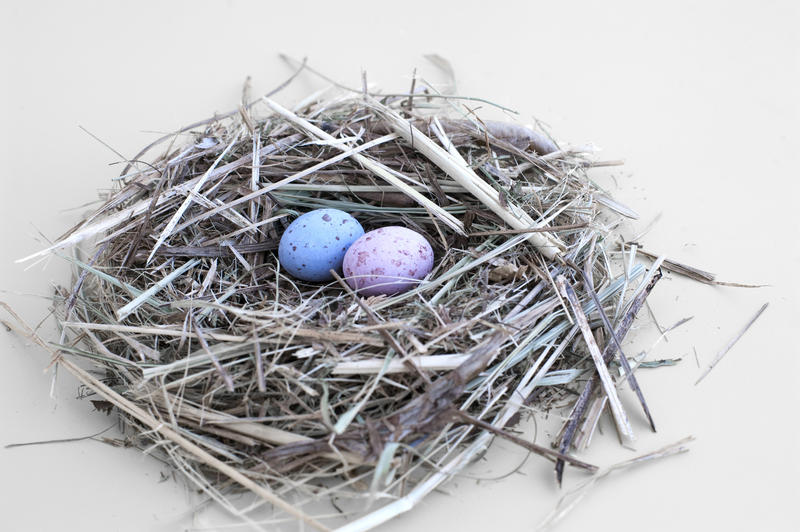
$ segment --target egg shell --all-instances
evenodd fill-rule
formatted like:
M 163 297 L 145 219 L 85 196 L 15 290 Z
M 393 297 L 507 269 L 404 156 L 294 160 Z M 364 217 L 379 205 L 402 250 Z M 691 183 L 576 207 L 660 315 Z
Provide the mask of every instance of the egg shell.
M 352 244 L 344 257 L 343 268 L 346 281 L 359 295 L 370 296 L 383 294 L 390 295 L 405 291 L 413 287 L 431 271 L 433 266 L 433 251 L 428 241 L 420 234 L 407 228 L 398 226 L 389 226 L 367 232 Z
M 343 258 L 350 245 L 364 234 L 364 230 L 357 220 L 347 213 L 336 209 L 317 209 L 301 215 L 291 223 L 281 237 L 278 253 L 282 268 L 298 279 L 314 282 L 319 282 L 332 280 L 331 269 L 341 273 Z

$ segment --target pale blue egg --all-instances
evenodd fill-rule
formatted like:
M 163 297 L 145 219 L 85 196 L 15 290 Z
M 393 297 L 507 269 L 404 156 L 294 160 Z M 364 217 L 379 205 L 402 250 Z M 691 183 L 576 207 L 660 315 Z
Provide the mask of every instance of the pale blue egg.
M 347 213 L 336 209 L 327 208 L 310 211 L 295 219 L 288 227 L 281 238 L 278 251 L 281 267 L 295 277 L 302 280 L 316 282 L 333 280 L 330 269 L 341 273 L 343 260 L 346 252 L 352 243 L 364 234 L 364 230 L 357 220 Z

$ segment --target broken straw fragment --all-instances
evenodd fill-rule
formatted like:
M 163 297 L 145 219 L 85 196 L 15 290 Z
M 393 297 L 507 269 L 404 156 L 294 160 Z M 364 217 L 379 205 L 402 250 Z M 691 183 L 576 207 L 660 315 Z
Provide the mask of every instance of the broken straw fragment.
M 753 324 L 767 308 L 768 303 L 764 303 L 762 306 L 737 335 L 719 352 L 714 359 L 704 371 L 695 383 L 695 385 L 699 384 L 710 372 Z
M 124 306 L 117 310 L 117 318 L 120 322 L 132 313 L 148 299 L 160 291 L 175 279 L 199 263 L 200 259 L 193 259 L 177 269 L 173 271 L 148 289 L 143 292 L 133 300 Z

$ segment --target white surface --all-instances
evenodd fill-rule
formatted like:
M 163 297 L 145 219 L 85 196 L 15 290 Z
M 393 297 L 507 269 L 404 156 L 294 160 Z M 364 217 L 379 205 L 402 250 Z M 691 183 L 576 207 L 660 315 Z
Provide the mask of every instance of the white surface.
M 452 61 L 462 94 L 482 96 L 522 111 L 522 120 L 543 119 L 559 139 L 602 146 L 605 159 L 627 159 L 624 168 L 595 174 L 618 197 L 643 215 L 639 229 L 660 212 L 663 217 L 641 241 L 654 250 L 719 274 L 722 280 L 770 284 L 764 289 L 713 288 L 671 276 L 656 288 L 651 304 L 662 326 L 692 314 L 695 318 L 655 349 L 654 357 L 684 356 L 680 366 L 640 372 L 640 380 L 660 430 L 651 436 L 629 393 L 625 398 L 640 438 L 636 449 L 645 452 L 693 433 L 697 438 L 690 453 L 607 478 L 557 530 L 791 530 L 798 499 L 798 371 L 796 271 L 800 264 L 797 198 L 800 50 L 797 2 L 673 2 L 655 9 L 638 2 L 571 3 L 435 2 L 281 4 L 230 2 L 93 2 L 4 4 L 0 13 L 3 80 L 2 158 L 0 295 L 34 324 L 44 317 L 50 281 L 64 283 L 66 268 L 56 262 L 26 270 L 11 261 L 40 248 L 37 232 L 54 239 L 76 221 L 78 212 L 68 210 L 89 201 L 119 170 L 116 156 L 76 127 L 81 124 L 129 158 L 156 135 L 236 106 L 244 77 L 253 75 L 255 95 L 274 87 L 291 73 L 276 55 L 309 56 L 312 65 L 341 81 L 358 87 L 362 68 L 385 89 L 406 90 L 413 68 L 435 83 L 444 77 L 421 57 L 434 51 Z M 157 481 L 165 467 L 140 453 L 88 441 L 0 450 L 0 521 L 4 530 L 161 531 L 186 529 L 189 498 L 181 484 Z M 559 499 L 547 462 L 532 456 L 518 473 L 498 482 L 461 478 L 383 530 L 531 530 Z M 113 422 L 76 396 L 76 382 L 62 374 L 55 401 L 50 400 L 45 354 L 2 331 L 0 443 L 82 436 L 100 430 Z M 771 307 L 699 387 L 692 347 L 705 364 L 766 300 Z M 511 471 L 524 453 L 501 441 L 469 474 L 490 477 Z M 604 465 L 633 456 L 606 434 L 582 458 Z M 306 74 L 277 100 L 289 102 L 322 84 Z M 638 346 L 650 345 L 652 331 L 633 336 Z M 196 516 L 195 526 L 208 526 L 215 514 Z M 568 469 L 567 486 L 583 477 Z

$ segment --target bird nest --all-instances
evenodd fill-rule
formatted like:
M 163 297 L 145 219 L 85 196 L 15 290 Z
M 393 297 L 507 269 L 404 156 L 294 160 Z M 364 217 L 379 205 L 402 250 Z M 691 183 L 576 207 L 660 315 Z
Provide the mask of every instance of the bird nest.
M 236 512 L 228 496 L 246 489 L 292 516 L 321 529 L 347 524 L 347 530 L 365 530 L 404 511 L 479 456 L 494 437 L 506 437 L 554 462 L 559 480 L 566 464 L 592 473 L 597 468 L 571 456 L 571 449 L 590 436 L 606 404 L 623 440 L 633 433 L 616 391 L 625 380 L 643 401 L 628 361 L 616 349 L 661 273 L 619 253 L 618 221 L 633 214 L 597 187 L 586 174 L 596 164 L 585 150 L 560 147 L 544 133 L 515 123 L 484 121 L 453 99 L 432 93 L 387 97 L 348 93 L 307 99 L 290 110 L 265 97 L 234 112 L 195 124 L 151 145 L 129 163 L 100 208 L 42 253 L 70 249 L 77 280 L 55 298 L 63 336 L 53 360 L 77 375 L 103 405 L 118 409 L 131 444 L 159 454 L 214 499 Z M 280 266 L 276 247 L 285 228 L 298 215 L 316 208 L 336 208 L 351 214 L 368 230 L 395 224 L 423 234 L 435 252 L 434 270 L 410 291 L 390 296 L 359 298 L 340 277 L 324 285 L 291 278 Z M 524 414 L 556 404 L 569 407 L 566 423 L 551 446 L 538 446 L 508 431 Z M 314 502 L 335 496 L 341 515 L 313 515 Z M 157 146 L 163 152 L 148 163 L 138 161 Z M 626 371 L 608 371 L 611 363 Z

